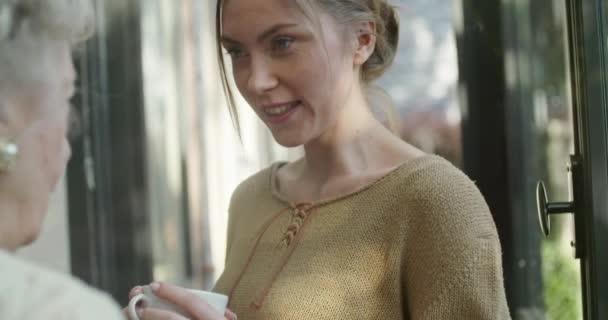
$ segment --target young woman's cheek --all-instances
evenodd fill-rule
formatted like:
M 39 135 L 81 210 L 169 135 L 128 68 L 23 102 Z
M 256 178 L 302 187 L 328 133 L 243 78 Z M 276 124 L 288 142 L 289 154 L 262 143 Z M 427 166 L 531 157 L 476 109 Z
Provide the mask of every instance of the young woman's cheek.
M 247 83 L 249 75 L 249 66 L 246 65 L 245 62 L 240 62 L 232 61 L 232 76 L 236 86 L 236 88 L 243 97 L 249 103 L 251 103 L 249 95 L 247 91 Z

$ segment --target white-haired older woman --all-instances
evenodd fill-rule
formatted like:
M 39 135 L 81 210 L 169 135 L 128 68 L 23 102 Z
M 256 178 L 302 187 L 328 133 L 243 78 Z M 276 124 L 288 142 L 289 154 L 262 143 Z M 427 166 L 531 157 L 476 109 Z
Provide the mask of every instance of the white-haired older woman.
M 70 277 L 48 271 L 20 260 L 12 254 L 15 250 L 30 243 L 37 238 L 47 210 L 49 199 L 65 169 L 71 151 L 66 139 L 70 97 L 74 90 L 75 71 L 71 59 L 71 46 L 84 38 L 91 32 L 93 14 L 90 0 L 0 0 L 0 319 L 12 320 L 39 319 L 122 319 L 122 314 L 114 302 L 107 296 Z

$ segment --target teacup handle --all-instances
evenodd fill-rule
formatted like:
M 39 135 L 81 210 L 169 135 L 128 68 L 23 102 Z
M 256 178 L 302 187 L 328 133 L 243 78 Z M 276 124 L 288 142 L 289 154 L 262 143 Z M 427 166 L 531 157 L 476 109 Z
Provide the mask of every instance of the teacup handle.
M 137 314 L 137 305 L 140 301 L 144 301 L 145 303 L 148 298 L 145 294 L 141 293 L 132 298 L 129 302 L 128 307 L 127 306 L 129 316 L 131 320 L 140 320 L 139 316 Z

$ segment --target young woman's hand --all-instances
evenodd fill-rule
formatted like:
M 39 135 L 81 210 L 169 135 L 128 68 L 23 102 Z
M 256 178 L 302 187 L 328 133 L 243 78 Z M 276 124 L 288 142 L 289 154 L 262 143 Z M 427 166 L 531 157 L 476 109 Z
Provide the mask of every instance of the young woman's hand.
M 227 309 L 222 316 L 204 300 L 184 288 L 161 282 L 155 282 L 149 286 L 156 296 L 178 306 L 185 311 L 191 316 L 190 320 L 237 320 L 237 315 Z M 143 308 L 138 310 L 140 320 L 188 320 L 188 318 L 169 311 L 152 308 Z M 129 299 L 133 298 L 134 296 L 143 292 L 142 286 L 136 286 L 129 292 Z M 127 319 L 129 319 L 126 307 L 123 311 Z

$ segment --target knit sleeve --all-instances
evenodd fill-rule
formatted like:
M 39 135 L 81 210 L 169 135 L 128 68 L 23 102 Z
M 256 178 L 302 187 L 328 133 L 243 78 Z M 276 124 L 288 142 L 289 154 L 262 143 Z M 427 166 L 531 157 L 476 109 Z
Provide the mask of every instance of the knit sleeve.
M 407 201 L 411 205 L 407 208 L 409 220 L 405 232 L 407 238 L 404 249 L 403 280 L 404 293 L 407 298 L 407 311 L 413 320 L 463 319 L 482 320 L 510 319 L 505 296 L 502 269 L 501 249 L 496 229 L 488 208 L 480 193 L 473 183 L 461 172 L 455 168 L 444 166 L 420 171 L 410 185 L 414 185 Z

